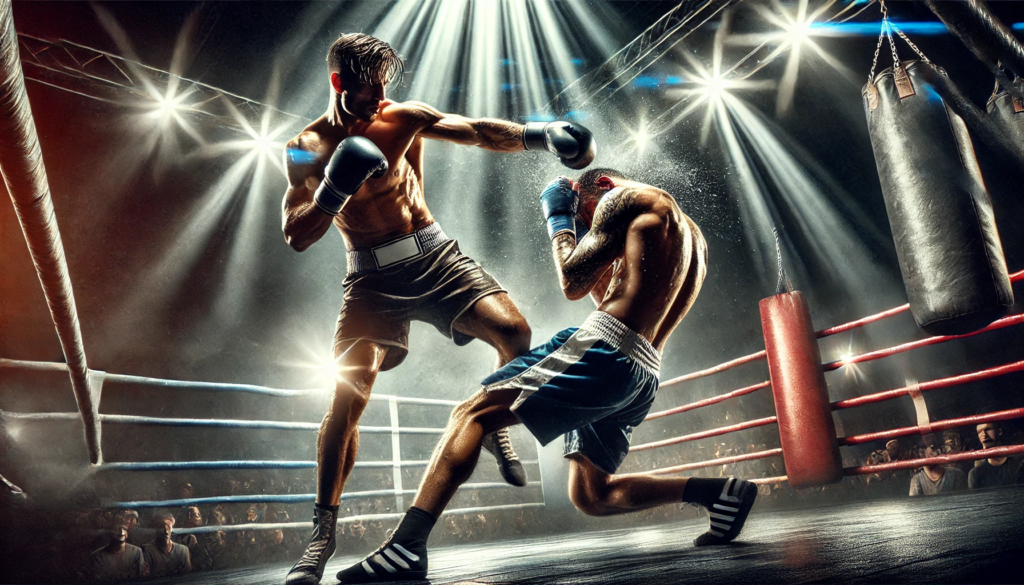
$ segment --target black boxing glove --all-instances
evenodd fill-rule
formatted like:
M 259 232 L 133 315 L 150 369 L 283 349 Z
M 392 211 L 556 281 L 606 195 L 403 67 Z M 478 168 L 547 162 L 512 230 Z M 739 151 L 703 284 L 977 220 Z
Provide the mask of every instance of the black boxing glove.
M 546 149 L 559 157 L 564 166 L 575 169 L 582 169 L 589 165 L 596 155 L 596 142 L 591 132 L 583 126 L 575 123 L 563 121 L 553 122 L 530 122 L 525 125 L 523 136 L 523 145 L 526 150 L 533 150 Z
M 357 191 L 368 178 L 380 178 L 388 171 L 388 164 L 384 154 L 368 139 L 357 135 L 345 139 L 339 145 L 326 166 L 324 178 L 314 194 L 314 203 L 326 213 L 333 216 L 337 215 L 348 198 Z

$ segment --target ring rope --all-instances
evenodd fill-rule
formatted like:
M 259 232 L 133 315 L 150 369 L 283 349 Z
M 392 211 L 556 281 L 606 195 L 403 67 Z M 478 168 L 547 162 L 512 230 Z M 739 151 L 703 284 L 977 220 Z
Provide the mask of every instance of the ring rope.
M 232 525 L 219 525 L 174 529 L 174 534 L 198 534 L 220 532 L 258 530 L 277 530 L 297 528 L 306 529 L 313 527 L 313 522 L 288 522 L 284 523 L 247 523 Z M 544 503 L 525 503 L 523 504 L 510 504 L 494 506 L 486 506 L 450 509 L 443 510 L 442 515 L 472 514 L 483 512 L 544 508 Z M 387 521 L 401 519 L 404 513 L 388 513 L 386 514 L 372 514 L 358 515 L 338 518 L 338 523 L 365 521 Z
M 851 330 L 862 326 L 903 312 L 909 310 L 909 304 L 910 303 L 857 320 L 815 332 L 819 339 L 825 337 Z M 1024 279 L 1024 269 L 1015 273 L 1009 275 L 1010 282 L 1014 283 Z
M 729 399 L 748 394 L 767 387 L 771 385 L 770 380 L 733 391 L 714 397 L 698 401 L 677 407 L 654 413 L 648 414 L 644 421 L 649 421 L 664 417 L 715 404 Z
M 970 333 L 953 335 L 937 336 L 899 345 L 889 348 L 875 351 L 852 357 L 823 364 L 824 371 L 832 371 L 847 365 L 875 360 L 912 350 L 918 348 L 941 343 L 952 340 L 966 338 L 986 332 L 1024 323 L 1024 314 L 1017 314 L 1000 319 L 983 328 Z
M 233 503 L 304 503 L 316 501 L 316 493 L 308 494 L 256 494 L 204 497 L 169 500 L 117 502 L 106 507 L 122 509 L 179 507 L 202 505 Z M 359 499 L 377 497 L 393 496 L 397 494 L 410 495 L 416 494 L 418 490 L 406 490 L 384 489 L 358 492 L 347 492 L 341 494 L 341 500 Z M 474 483 L 464 484 L 458 489 L 473 490 L 504 489 L 511 486 L 504 482 L 492 482 L 488 483 Z M 527 482 L 527 487 L 541 487 L 541 482 Z
M 1024 445 L 1014 445 L 946 455 L 937 457 L 906 460 L 869 466 L 857 466 L 843 469 L 846 476 L 872 474 L 884 471 L 891 471 L 907 469 L 913 469 L 927 465 L 948 464 L 960 461 L 968 461 L 1016 455 L 1024 453 Z
M 745 461 L 761 459 L 776 456 L 782 455 L 782 448 L 775 448 L 741 455 L 721 458 L 693 463 L 656 469 L 648 472 L 633 474 L 623 474 L 624 476 L 649 474 L 654 475 L 662 475 L 681 472 L 690 470 L 716 466 Z
M 769 484 L 787 482 L 789 477 L 787 475 L 773 477 L 752 479 L 746 480 L 752 483 L 758 485 L 762 485 Z
M 1024 370 L 1024 361 L 1020 361 L 966 374 L 938 379 L 896 389 L 838 401 L 832 403 L 833 410 L 843 409 L 861 405 L 880 402 L 910 394 L 911 390 L 925 391 L 945 388 L 953 386 L 991 378 Z
M 905 436 L 920 435 L 942 431 L 953 428 L 990 422 L 1009 420 L 1024 417 L 1024 408 L 1018 408 L 1009 410 L 938 421 L 922 426 L 905 427 L 890 430 L 851 436 L 838 439 L 839 445 L 848 446 Z
M 277 397 L 290 397 L 322 394 L 329 390 L 319 388 L 299 390 L 270 388 L 259 385 L 172 380 L 121 374 L 104 373 L 104 384 L 119 383 L 139 385 L 162 389 L 225 392 L 251 393 Z M 29 361 L 0 358 L 0 369 L 5 368 L 32 371 L 40 371 L 67 372 L 67 365 L 62 363 Z M 384 394 L 371 394 L 369 399 L 381 401 L 394 399 L 404 403 L 445 406 L 457 406 L 461 401 L 451 400 L 407 397 Z
M 767 355 L 766 350 L 761 351 L 729 361 L 707 369 L 695 372 L 678 377 L 659 384 L 659 389 L 678 384 L 687 381 L 719 373 L 740 365 L 750 362 L 765 359 Z
M 777 417 L 773 416 L 710 430 L 653 442 L 629 447 L 630 452 L 646 450 L 671 445 L 712 437 L 777 423 Z
M 319 431 L 321 423 L 232 419 L 202 419 L 168 418 L 128 415 L 101 414 L 98 419 L 103 423 L 190 427 L 206 427 Z M 79 421 L 81 416 L 77 413 L 23 413 L 0 411 L 0 418 L 25 421 L 54 421 L 58 420 Z M 391 427 L 375 426 L 359 426 L 360 433 L 378 434 L 388 434 L 396 432 L 407 434 L 443 434 L 444 428 Z
M 316 468 L 316 461 L 287 460 L 213 460 L 209 461 L 163 461 L 141 462 L 105 462 L 93 467 L 92 471 L 126 471 L 135 472 L 187 470 L 236 469 L 299 469 Z M 392 468 L 396 466 L 403 468 L 425 467 L 429 464 L 429 460 L 407 460 L 399 461 L 384 460 L 380 461 L 357 461 L 353 464 L 355 468 Z M 522 465 L 537 464 L 538 460 L 521 460 Z

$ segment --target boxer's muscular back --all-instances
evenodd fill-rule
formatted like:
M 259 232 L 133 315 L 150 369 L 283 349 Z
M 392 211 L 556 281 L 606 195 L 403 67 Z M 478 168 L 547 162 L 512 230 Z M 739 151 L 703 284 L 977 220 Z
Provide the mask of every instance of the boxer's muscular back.
M 703 282 L 707 266 L 707 247 L 698 226 L 684 213 L 668 193 L 646 185 L 634 184 L 606 202 L 618 209 L 606 210 L 610 213 L 622 213 L 629 218 L 620 254 L 609 269 L 610 277 L 604 290 L 594 287 L 599 310 L 609 313 L 648 339 L 660 351 L 671 334 L 691 307 Z
M 369 178 L 358 191 L 349 198 L 333 222 L 344 238 L 349 249 L 366 249 L 399 235 L 409 233 L 433 223 L 434 219 L 425 203 L 422 176 L 423 138 L 418 135 L 423 125 L 408 116 L 386 116 L 386 110 L 391 104 L 385 101 L 373 122 L 358 122 L 348 127 L 332 124 L 325 115 L 313 122 L 297 137 L 289 143 L 288 148 L 306 152 L 313 159 L 305 164 L 290 164 L 289 175 L 298 172 L 302 173 L 305 187 L 311 194 L 323 179 L 325 167 L 340 142 L 350 136 L 363 136 L 372 141 L 388 159 L 389 171 L 379 179 Z

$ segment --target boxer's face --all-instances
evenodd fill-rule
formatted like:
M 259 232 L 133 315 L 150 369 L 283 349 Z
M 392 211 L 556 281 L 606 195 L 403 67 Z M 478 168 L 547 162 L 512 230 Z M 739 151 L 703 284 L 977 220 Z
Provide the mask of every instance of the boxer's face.
M 338 96 L 340 107 L 348 114 L 362 121 L 369 122 L 373 120 L 386 96 L 386 85 L 376 84 L 367 84 L 350 80 L 346 83 L 342 76 L 336 72 L 331 74 L 331 84 Z

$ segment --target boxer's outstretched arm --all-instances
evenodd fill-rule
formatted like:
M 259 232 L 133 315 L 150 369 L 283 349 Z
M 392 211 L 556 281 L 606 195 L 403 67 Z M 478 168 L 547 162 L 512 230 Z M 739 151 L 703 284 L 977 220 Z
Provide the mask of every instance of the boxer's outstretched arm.
M 289 142 L 286 147 L 284 161 L 289 186 L 284 196 L 282 214 L 282 227 L 285 240 L 295 250 L 301 252 L 320 239 L 330 228 L 333 218 L 315 205 L 313 195 L 321 179 L 318 175 L 312 162 L 316 155 L 303 147 L 303 140 L 301 136 Z
M 524 151 L 523 138 L 524 125 L 496 119 L 474 119 L 452 114 L 443 113 L 429 105 L 419 102 L 388 103 L 380 112 L 381 120 L 388 123 L 396 123 L 411 124 L 419 127 L 418 134 L 426 138 L 451 142 L 501 152 Z
M 623 253 L 627 230 L 636 218 L 648 211 L 648 207 L 638 201 L 638 192 L 633 189 L 621 189 L 605 196 L 595 211 L 592 228 L 578 243 L 574 234 L 567 232 L 556 236 L 552 241 L 553 253 L 563 292 L 568 299 L 577 300 L 585 296 L 594 289 L 616 258 Z

